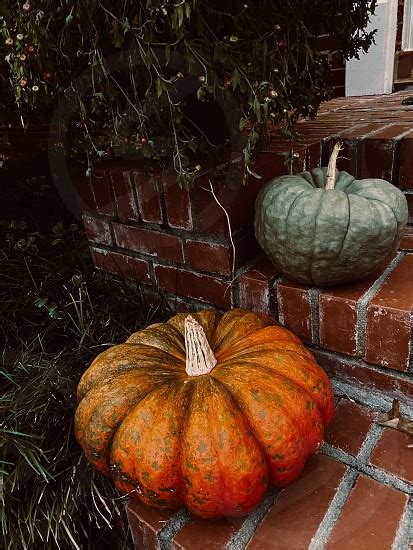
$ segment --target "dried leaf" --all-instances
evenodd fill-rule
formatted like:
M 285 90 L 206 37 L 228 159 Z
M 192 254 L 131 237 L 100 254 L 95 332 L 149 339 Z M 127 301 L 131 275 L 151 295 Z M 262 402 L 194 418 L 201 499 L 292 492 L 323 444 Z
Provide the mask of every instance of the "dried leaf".
M 378 424 L 385 427 L 393 428 L 408 434 L 413 438 L 413 420 L 409 420 L 403 417 L 400 413 L 400 405 L 398 400 L 394 399 L 392 404 L 392 408 L 387 412 L 380 415 L 378 420 Z M 408 445 L 409 449 L 412 445 Z

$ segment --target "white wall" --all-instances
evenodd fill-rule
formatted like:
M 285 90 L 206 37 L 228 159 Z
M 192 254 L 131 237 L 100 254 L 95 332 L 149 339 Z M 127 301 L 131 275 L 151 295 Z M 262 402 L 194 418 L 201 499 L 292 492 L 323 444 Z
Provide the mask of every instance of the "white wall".
M 392 93 L 396 35 L 397 31 L 397 8 L 398 0 L 378 0 L 375 15 L 371 17 L 371 20 L 367 28 L 369 30 L 378 29 L 375 38 L 375 42 L 366 54 L 360 53 L 360 60 L 352 59 L 346 62 L 346 96 L 368 95 Z

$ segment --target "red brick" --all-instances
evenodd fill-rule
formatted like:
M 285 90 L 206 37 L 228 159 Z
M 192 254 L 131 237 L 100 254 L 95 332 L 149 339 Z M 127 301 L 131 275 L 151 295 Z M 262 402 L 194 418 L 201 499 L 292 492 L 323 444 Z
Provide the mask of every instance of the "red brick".
M 407 79 L 413 76 L 413 51 L 401 51 L 397 56 L 397 79 Z
M 186 257 L 189 264 L 193 269 L 202 271 L 218 273 L 231 276 L 233 263 L 233 249 L 231 244 L 226 245 L 210 242 L 187 240 L 186 245 Z M 255 238 L 250 232 L 240 237 L 234 237 L 235 255 L 235 270 L 259 254 L 261 250 Z
M 87 214 L 83 214 L 83 222 L 87 238 L 91 241 L 94 241 L 101 244 L 109 245 L 113 245 L 113 240 L 110 228 L 110 224 L 105 220 L 93 217 Z
M 106 170 L 95 170 L 92 174 L 91 179 L 91 183 L 93 194 L 95 200 L 96 212 L 110 216 L 114 216 L 114 207 L 108 174 Z
M 166 259 L 177 262 L 183 262 L 183 257 L 182 242 L 179 237 L 162 232 L 115 223 L 113 225 L 116 242 L 121 248 L 151 255 L 159 258 Z
M 374 177 L 383 179 L 390 182 L 392 181 L 393 171 L 393 160 L 398 137 L 411 130 L 411 125 L 394 124 L 385 126 L 382 130 L 375 132 L 373 136 L 365 138 L 362 142 L 362 151 L 361 178 L 369 178 Z
M 361 161 L 359 153 L 359 144 L 361 139 L 366 135 L 379 129 L 381 125 L 371 122 L 359 124 L 359 120 L 356 124 L 339 133 L 334 139 L 329 139 L 329 155 L 330 155 L 337 140 L 339 139 L 342 143 L 343 149 L 340 153 L 337 165 L 339 170 L 344 170 L 356 177 L 359 173 Z
M 367 550 L 390 549 L 395 538 L 404 508 L 409 496 L 363 476 L 360 476 L 351 492 L 332 533 L 326 548 L 330 550 L 346 550 L 350 548 Z
M 413 255 L 406 255 L 390 275 L 379 291 L 373 298 L 367 308 L 366 319 L 366 343 L 365 358 L 368 362 L 399 370 L 406 370 L 409 362 L 411 331 L 411 313 L 413 309 Z
M 112 184 L 112 188 L 115 200 L 118 216 L 123 219 L 130 219 L 134 220 L 138 219 L 138 213 L 133 194 L 130 176 L 129 172 L 118 170 L 114 170 L 110 172 Z
M 341 68 L 334 69 L 331 71 L 331 75 L 330 82 L 332 86 L 345 86 L 345 68 L 343 67 Z
M 413 251 L 413 227 L 407 226 L 404 230 L 399 248 L 402 250 Z
M 318 128 L 316 127 L 307 126 L 307 124 L 303 124 L 297 128 L 296 133 L 299 138 L 300 142 L 305 143 L 309 141 L 314 141 L 314 138 L 318 138 L 320 141 L 336 133 L 337 131 L 345 128 L 345 125 L 338 129 L 337 126 L 333 128 L 327 123 Z
M 195 229 L 203 233 L 218 234 L 228 234 L 228 224 L 225 213 L 212 196 L 209 179 L 211 180 L 215 194 L 219 202 L 229 214 L 232 232 L 252 225 L 254 220 L 254 203 L 260 189 L 271 179 L 286 173 L 285 162 L 285 155 L 279 155 L 272 153 L 258 153 L 253 170 L 261 176 L 259 180 L 251 176 L 246 184 L 242 185 L 242 175 L 232 176 L 230 169 L 225 176 L 217 176 L 203 175 L 195 179 L 192 184 L 194 188 L 192 192 L 192 213 Z
M 277 297 L 279 317 L 285 326 L 302 338 L 304 342 L 312 343 L 312 312 L 310 300 L 309 286 L 299 285 L 292 282 L 286 279 L 282 279 L 277 286 Z
M 91 254 L 93 262 L 96 268 L 107 272 L 143 283 L 150 283 L 150 276 L 147 262 L 141 259 L 110 251 L 96 248 L 91 248 Z
M 324 440 L 333 446 L 341 449 L 350 454 L 355 456 L 359 452 L 362 445 L 373 420 L 373 415 L 371 411 L 362 406 L 352 402 L 347 399 L 341 399 L 336 408 L 333 419 L 326 432 Z
M 408 448 L 408 444 L 412 444 L 412 438 L 407 434 L 395 429 L 386 428 L 383 432 L 380 440 L 376 446 L 371 456 L 370 463 L 394 475 L 408 483 L 413 484 L 413 453 L 412 449 Z
M 307 146 L 307 155 L 306 170 L 310 170 L 317 167 L 321 166 L 321 143 L 318 141 Z
M 401 379 L 393 375 L 393 371 L 385 369 L 381 370 L 377 370 L 362 361 L 343 357 L 323 350 L 312 349 L 311 351 L 319 364 L 330 376 L 347 383 L 360 387 L 365 390 L 378 391 L 382 391 L 406 401 L 409 405 L 409 400 L 413 399 L 413 379 Z
M 357 336 L 359 319 L 358 310 L 358 303 L 363 296 L 369 289 L 383 270 L 382 268 L 380 271 L 358 282 L 325 289 L 320 292 L 319 303 L 319 317 L 320 345 L 324 348 L 343 353 L 349 355 L 356 356 L 358 352 L 357 347 Z
M 161 197 L 160 184 L 158 180 L 159 175 L 148 175 L 141 171 L 138 171 L 133 173 L 133 178 L 137 196 L 140 214 L 143 221 L 151 223 L 161 224 L 163 223 L 163 219 L 161 203 Z
M 322 36 L 318 36 L 312 39 L 312 41 L 315 45 L 316 49 L 320 52 L 326 52 L 335 51 L 337 48 L 337 42 L 333 37 L 328 34 L 326 34 Z
M 189 187 L 185 184 L 179 186 L 177 182 L 177 174 L 174 172 L 170 173 L 166 172 L 162 177 L 165 196 L 166 212 L 169 227 L 189 230 L 193 229 L 193 225 L 191 213 L 191 207 L 189 195 Z
M 257 263 L 250 268 L 239 277 L 240 299 L 239 306 L 251 310 L 266 313 L 270 313 L 270 295 L 272 283 L 278 273 L 276 269 L 267 258 L 261 258 Z
M 334 68 L 339 68 L 345 66 L 345 61 L 343 55 L 339 52 L 335 52 L 331 54 L 330 53 L 331 61 L 331 67 Z
M 192 517 L 189 521 L 178 533 L 172 540 L 172 550 L 204 550 L 208 549 L 219 550 L 225 550 L 232 537 L 237 533 L 245 518 L 227 518 L 215 520 L 203 520 L 198 518 Z
M 342 464 L 322 455 L 317 455 L 309 459 L 300 478 L 284 489 L 275 502 L 248 545 L 248 550 L 278 550 L 307 549 L 319 526 L 334 496 L 347 468 Z
M 135 550 L 156 550 L 159 548 L 158 535 L 168 521 L 172 519 L 176 514 L 178 510 L 164 510 L 154 509 L 144 505 L 138 501 L 139 500 L 130 498 L 126 507 L 126 510 Z
M 155 272 L 157 283 L 161 288 L 179 295 L 193 298 L 226 308 L 231 308 L 231 285 L 214 277 L 168 266 L 156 265 Z
M 400 167 L 399 182 L 398 187 L 404 189 L 413 188 L 413 137 L 406 137 L 401 140 L 400 159 Z

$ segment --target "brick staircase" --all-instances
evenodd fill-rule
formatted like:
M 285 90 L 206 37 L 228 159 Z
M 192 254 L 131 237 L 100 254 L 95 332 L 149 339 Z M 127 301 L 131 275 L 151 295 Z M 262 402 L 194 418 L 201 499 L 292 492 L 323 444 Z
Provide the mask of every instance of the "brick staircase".
M 110 274 L 160 288 L 176 310 L 210 307 L 225 308 L 241 306 L 269 313 L 301 337 L 331 378 L 339 401 L 336 414 L 320 454 L 309 461 L 301 478 L 283 491 L 270 490 L 258 508 L 244 519 L 209 522 L 190 517 L 185 510 L 153 511 L 130 499 L 128 512 L 136 549 L 230 549 L 363 548 L 408 550 L 413 540 L 410 525 L 413 520 L 413 450 L 408 448 L 409 436 L 374 423 L 379 413 L 389 409 L 392 398 L 398 397 L 407 416 L 413 417 L 412 315 L 413 309 L 413 105 L 402 105 L 402 100 L 413 95 L 409 90 L 387 96 L 351 98 L 338 98 L 324 105 L 316 120 L 299 122 L 294 146 L 296 171 L 325 165 L 334 143 L 339 139 L 345 146 L 338 166 L 360 178 L 379 177 L 390 181 L 405 192 L 411 216 L 398 252 L 380 272 L 355 284 L 326 288 L 297 285 L 282 277 L 260 251 L 252 232 L 255 196 L 270 178 L 286 173 L 286 161 L 291 155 L 291 143 L 276 135 L 270 145 L 257 155 L 255 170 L 263 176 L 261 180 L 252 179 L 247 186 L 229 186 L 226 172 L 218 176 L 204 170 L 191 187 L 178 188 L 173 172 L 147 174 L 134 161 L 112 161 L 102 164 L 87 180 L 77 166 L 71 169 L 95 267 Z M 239 153 L 234 152 L 231 166 L 236 167 Z M 232 225 L 230 233 L 224 206 Z M 219 203 L 212 196 L 210 182 Z
M 386 550 L 391 549 L 408 550 L 412 541 L 411 524 L 413 520 L 413 451 L 407 447 L 409 440 L 407 435 L 392 429 L 379 427 L 376 422 L 378 411 L 343 397 L 338 402 L 335 417 L 326 434 L 326 441 L 320 453 L 308 461 L 300 478 L 282 491 L 270 489 L 259 506 L 246 518 L 229 518 L 213 521 L 199 519 L 188 515 L 184 509 L 155 511 L 130 498 L 127 511 L 136 550 L 168 549 L 175 550 L 240 550 L 287 550 L 327 548 L 337 550 L 362 549 Z
M 177 186 L 173 172 L 155 173 L 150 177 L 132 161 L 111 161 L 96 170 L 90 180 L 75 176 L 93 261 L 98 269 L 161 288 L 176 309 L 207 307 L 227 308 L 238 306 L 269 312 L 284 325 L 296 332 L 312 349 L 323 366 L 332 374 L 376 389 L 390 391 L 405 399 L 413 399 L 411 343 L 413 300 L 413 225 L 407 227 L 399 252 L 381 272 L 356 284 L 329 288 L 311 288 L 284 280 L 263 256 L 253 236 L 254 200 L 261 187 L 272 177 L 285 173 L 291 144 L 275 136 L 270 145 L 257 155 L 256 168 L 263 180 L 252 179 L 247 186 L 229 187 L 226 173 L 212 178 L 208 171 L 203 172 L 189 188 Z M 406 91 L 386 96 L 349 98 L 338 98 L 324 105 L 315 121 L 302 121 L 297 126 L 298 141 L 294 144 L 296 170 L 307 169 L 326 163 L 333 145 L 338 139 L 344 143 L 344 150 L 338 166 L 360 178 L 377 177 L 389 180 L 405 192 L 413 224 L 413 106 L 401 104 L 410 94 Z M 231 223 L 233 243 L 230 238 L 227 218 L 222 206 L 226 209 Z M 233 245 L 235 249 L 235 271 L 232 273 Z M 220 205 L 212 198 L 211 183 Z M 236 166 L 237 156 L 235 152 L 232 166 Z

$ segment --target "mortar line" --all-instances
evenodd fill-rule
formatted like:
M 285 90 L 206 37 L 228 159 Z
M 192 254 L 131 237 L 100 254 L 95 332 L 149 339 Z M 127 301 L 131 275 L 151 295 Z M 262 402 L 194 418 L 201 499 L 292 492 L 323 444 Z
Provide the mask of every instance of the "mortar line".
M 409 501 L 401 518 L 396 534 L 395 538 L 392 545 L 391 550 L 410 550 L 413 542 L 413 497 L 411 497 Z
M 272 487 L 267 492 L 259 506 L 248 515 L 240 528 L 227 545 L 225 550 L 244 550 L 247 545 L 250 541 L 263 520 L 274 503 L 277 497 L 282 492 L 278 489 Z
M 413 486 L 401 480 L 394 475 L 369 464 L 362 464 L 360 460 L 339 449 L 334 447 L 325 442 L 320 452 L 329 457 L 341 462 L 354 469 L 358 472 L 371 478 L 380 483 L 407 494 L 413 494 Z
M 395 369 L 389 369 L 388 367 L 384 367 L 380 365 L 376 365 L 355 357 L 346 355 L 343 353 L 330 351 L 323 348 L 310 345 L 305 345 L 310 351 L 319 352 L 323 355 L 327 357 L 336 359 L 340 359 L 351 365 L 364 367 L 368 370 L 374 371 L 389 376 L 390 373 L 392 379 L 397 379 L 410 382 L 412 381 L 412 376 L 404 371 L 399 371 Z
M 158 547 L 159 550 L 172 550 L 172 540 L 174 537 L 189 520 L 189 513 L 185 508 L 181 508 L 164 526 L 157 535 Z
M 273 282 L 273 291 L 275 296 L 277 307 L 277 313 L 278 321 L 280 325 L 285 326 L 285 319 L 281 309 L 280 306 L 282 304 L 282 300 L 280 297 L 278 290 L 278 286 L 283 277 L 281 274 L 280 276 L 275 278 Z
M 309 289 L 309 296 L 311 312 L 311 325 L 312 341 L 314 345 L 319 345 L 320 340 L 319 335 L 319 324 L 320 326 L 319 317 L 319 306 L 320 288 L 314 287 Z
M 267 303 L 268 305 L 267 314 L 271 316 L 274 320 L 278 322 L 278 307 L 275 286 L 275 278 L 271 278 L 268 283 L 267 294 L 267 299 L 268 297 Z
M 401 250 L 391 262 L 389 266 L 385 269 L 381 275 L 365 293 L 360 299 L 357 304 L 357 314 L 356 337 L 356 347 L 358 356 L 363 357 L 365 353 L 366 321 L 367 306 L 381 288 L 389 276 L 405 256 L 406 252 Z
M 410 325 L 411 327 L 409 345 L 409 358 L 407 370 L 408 374 L 413 372 L 413 312 L 411 312 L 410 317 Z
M 350 467 L 349 467 L 343 477 L 331 502 L 328 509 L 323 518 L 319 526 L 308 547 L 308 550 L 319 550 L 325 548 L 332 532 L 340 516 L 344 505 L 348 498 L 358 476 L 358 472 Z
M 367 464 L 370 458 L 372 452 L 379 440 L 384 429 L 384 428 L 373 421 L 373 422 L 368 431 L 364 441 L 355 459 Z
M 393 398 L 382 392 L 367 390 L 357 387 L 342 381 L 334 379 L 333 376 L 332 382 L 335 392 L 342 392 L 343 395 L 353 400 L 362 405 L 366 406 L 371 409 L 378 412 L 386 412 L 390 410 L 393 402 Z M 404 401 L 400 401 L 400 412 L 409 418 L 411 414 L 411 408 Z

